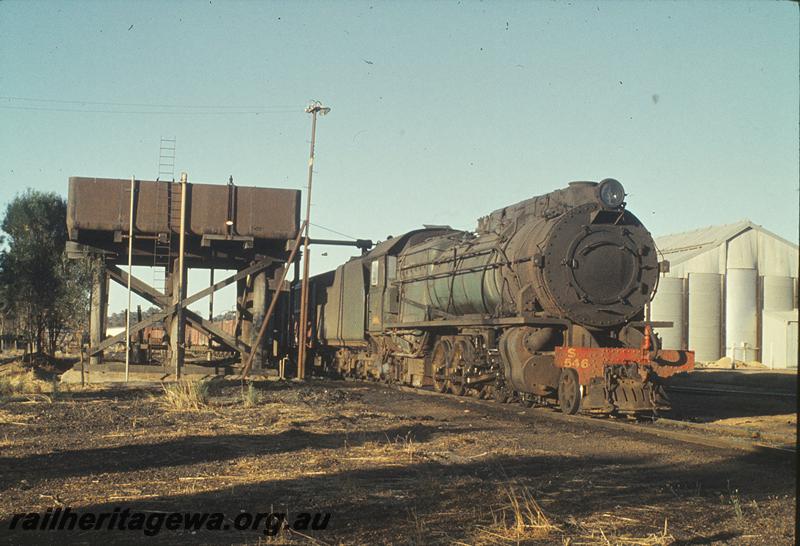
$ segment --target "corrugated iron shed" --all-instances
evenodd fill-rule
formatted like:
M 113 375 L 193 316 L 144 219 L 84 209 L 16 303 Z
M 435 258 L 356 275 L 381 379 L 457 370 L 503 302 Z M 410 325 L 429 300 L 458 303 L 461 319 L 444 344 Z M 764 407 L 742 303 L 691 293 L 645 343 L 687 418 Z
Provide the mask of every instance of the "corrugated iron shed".
M 655 238 L 660 259 L 669 261 L 670 267 L 666 276 L 676 280 L 652 305 L 652 317 L 656 320 L 668 320 L 676 323 L 681 332 L 656 330 L 673 344 L 698 351 L 698 360 L 714 360 L 726 355 L 734 359 L 748 361 L 769 358 L 771 367 L 796 366 L 796 360 L 771 351 L 770 347 L 786 345 L 786 339 L 776 341 L 775 332 L 787 337 L 787 328 L 767 323 L 776 310 L 798 317 L 798 270 L 800 254 L 797 245 L 746 219 L 735 223 L 704 228 Z
M 656 238 L 660 259 L 670 261 L 670 277 L 685 277 L 688 272 L 725 274 L 728 268 L 753 268 L 758 270 L 760 275 L 768 275 L 798 277 L 798 245 L 787 240 L 746 219 L 732 224 L 712 226 Z

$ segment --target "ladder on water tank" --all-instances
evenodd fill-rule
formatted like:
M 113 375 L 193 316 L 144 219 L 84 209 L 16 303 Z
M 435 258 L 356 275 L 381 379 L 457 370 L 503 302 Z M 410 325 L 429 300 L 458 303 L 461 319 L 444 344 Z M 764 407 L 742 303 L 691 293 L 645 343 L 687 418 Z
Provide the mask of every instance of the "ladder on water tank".
M 172 232 L 177 222 L 179 226 L 180 208 L 180 190 L 176 192 L 175 175 L 176 137 L 170 138 L 161 137 L 160 143 L 157 181 L 166 185 L 166 192 L 160 186 L 156 193 L 156 204 L 155 211 L 158 216 L 156 224 L 158 226 L 165 216 L 167 229 L 164 233 L 158 233 L 154 240 L 153 263 L 153 287 L 166 294 L 166 281 L 170 273 L 169 268 L 172 255 Z M 166 203 L 161 203 L 162 197 L 166 198 Z

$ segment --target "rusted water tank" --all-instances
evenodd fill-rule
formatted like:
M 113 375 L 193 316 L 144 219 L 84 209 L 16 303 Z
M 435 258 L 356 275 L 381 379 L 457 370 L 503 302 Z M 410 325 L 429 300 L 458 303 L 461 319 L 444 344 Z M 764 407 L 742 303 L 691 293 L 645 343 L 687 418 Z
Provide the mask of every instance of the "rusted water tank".
M 280 260 L 286 255 L 286 241 L 296 237 L 299 227 L 300 192 L 296 190 L 241 186 L 186 183 L 186 232 L 184 258 L 187 267 L 240 269 L 255 258 L 267 256 Z M 127 263 L 131 180 L 119 179 L 71 177 L 69 181 L 69 190 L 67 210 L 68 250 L 73 257 L 102 251 L 108 263 Z M 169 266 L 169 258 L 177 255 L 181 218 L 183 187 L 181 183 L 136 180 L 134 192 L 134 240 L 132 260 L 134 265 Z
M 300 192 L 296 190 L 227 185 L 191 183 L 187 189 L 187 225 L 189 235 L 224 235 L 229 234 L 257 239 L 289 239 L 296 236 L 299 222 L 299 206 Z M 69 181 L 67 224 L 71 240 L 78 240 L 80 231 L 128 232 L 130 197 L 130 179 L 71 177 Z M 134 225 L 137 233 L 144 234 L 175 233 L 179 232 L 179 217 L 181 192 L 180 183 L 137 180 Z

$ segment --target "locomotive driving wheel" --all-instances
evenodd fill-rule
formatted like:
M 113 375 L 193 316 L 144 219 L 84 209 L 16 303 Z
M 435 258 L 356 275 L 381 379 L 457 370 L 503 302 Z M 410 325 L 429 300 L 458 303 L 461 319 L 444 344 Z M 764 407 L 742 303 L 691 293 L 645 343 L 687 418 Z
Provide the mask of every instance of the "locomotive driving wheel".
M 431 358 L 431 366 L 433 378 L 433 384 L 434 388 L 437 392 L 442 393 L 446 391 L 448 386 L 448 367 L 450 362 L 452 351 L 452 345 L 448 340 L 440 339 L 435 344 Z
M 461 396 L 465 394 L 466 390 L 466 372 L 472 359 L 472 346 L 465 340 L 458 340 L 454 344 L 449 365 L 449 374 L 450 379 L 449 384 L 450 390 L 454 395 Z
M 578 380 L 577 372 L 572 369 L 566 368 L 562 370 L 558 386 L 558 399 L 560 408 L 564 414 L 575 415 L 580 409 L 582 390 Z

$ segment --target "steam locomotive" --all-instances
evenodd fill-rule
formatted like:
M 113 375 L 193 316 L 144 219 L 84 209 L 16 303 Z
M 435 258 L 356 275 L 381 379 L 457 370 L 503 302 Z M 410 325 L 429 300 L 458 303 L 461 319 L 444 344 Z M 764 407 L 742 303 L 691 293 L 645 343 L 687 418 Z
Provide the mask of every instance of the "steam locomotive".
M 598 182 L 572 182 L 567 187 L 502 208 L 480 219 L 475 232 L 454 230 L 446 226 L 427 226 L 381 242 L 370 251 L 310 280 L 310 333 L 306 343 L 317 367 L 349 377 L 396 382 L 461 395 L 468 393 L 504 402 L 516 400 L 526 405 L 540 404 L 557 405 L 564 413 L 649 413 L 669 406 L 660 380 L 693 369 L 694 355 L 689 351 L 661 350 L 644 312 L 655 290 L 661 268 L 652 236 L 626 207 L 624 187 L 614 178 Z

